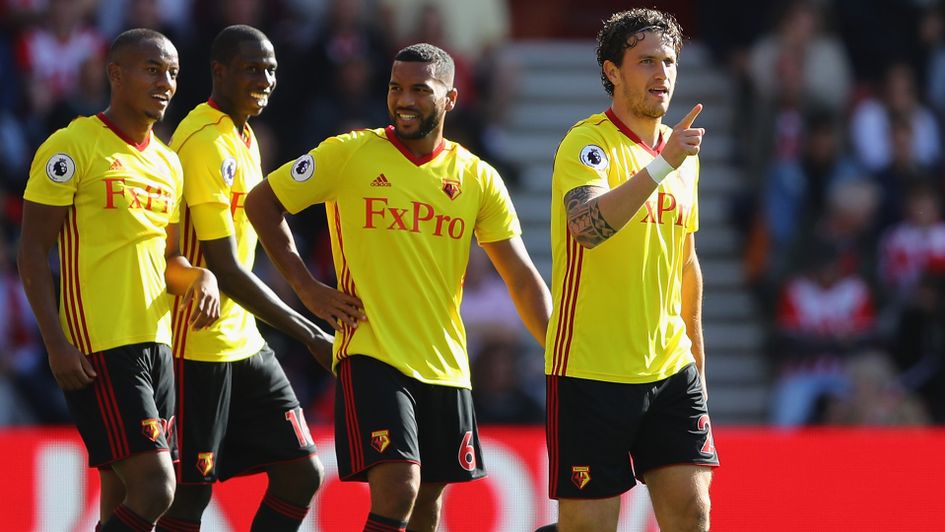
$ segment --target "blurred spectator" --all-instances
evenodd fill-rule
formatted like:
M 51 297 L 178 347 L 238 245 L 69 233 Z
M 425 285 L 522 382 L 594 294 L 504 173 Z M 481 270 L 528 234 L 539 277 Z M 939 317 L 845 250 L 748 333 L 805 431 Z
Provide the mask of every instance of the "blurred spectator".
M 917 163 L 926 167 L 932 167 L 938 164 L 942 155 L 941 135 L 937 121 L 929 109 L 920 103 L 912 66 L 904 62 L 895 62 L 887 68 L 880 97 L 871 97 L 861 102 L 853 112 L 850 128 L 854 150 L 860 162 L 870 171 L 879 171 L 891 164 L 893 151 L 891 130 L 894 117 L 899 117 L 912 123 L 912 153 Z
M 96 29 L 85 25 L 84 21 L 88 13 L 82 10 L 84 4 L 70 0 L 49 0 L 48 9 L 41 25 L 22 34 L 17 44 L 18 62 L 27 88 L 26 92 L 32 113 L 39 118 L 41 124 L 55 105 L 71 97 L 77 90 L 81 67 L 91 56 L 104 56 L 106 43 Z
M 884 352 L 869 352 L 857 356 L 847 362 L 845 369 L 850 384 L 842 394 L 832 397 L 828 404 L 824 420 L 828 424 L 867 426 L 916 425 L 927 425 L 930 420 L 928 413 L 922 404 L 898 383 L 893 366 Z
M 368 102 L 384 102 L 392 52 L 391 42 L 365 5 L 364 0 L 331 0 L 326 17 L 321 21 L 314 42 L 297 57 L 289 56 L 289 68 L 284 64 L 280 44 L 276 43 L 276 51 L 280 64 L 280 87 L 273 101 L 269 119 L 279 124 L 298 124 L 300 109 L 307 121 L 317 121 L 305 125 L 306 133 L 318 135 L 340 126 L 348 116 L 356 119 L 351 122 L 374 117 L 377 107 L 376 103 L 367 103 L 368 111 L 359 111 L 351 104 L 357 96 L 346 96 L 345 109 L 333 117 L 313 117 L 312 113 L 337 105 L 335 100 L 342 85 L 347 89 L 352 82 L 362 81 L 368 85 L 357 88 L 357 94 L 368 95 Z M 308 138 L 293 131 L 280 129 L 281 160 L 289 160 L 308 150 L 319 137 Z M 386 104 L 382 123 L 372 123 L 369 127 L 379 127 L 386 124 Z
M 508 0 L 478 0 L 474 2 L 463 0 L 380 0 L 380 4 L 390 10 L 393 16 L 393 37 L 396 42 L 408 41 L 408 35 L 416 32 L 416 21 L 422 17 L 421 12 L 433 8 L 441 14 L 443 31 L 449 40 L 449 49 L 474 61 L 486 49 L 504 42 L 508 37 L 510 29 L 510 17 Z
M 100 30 L 108 39 L 112 39 L 124 30 L 137 27 L 151 29 L 161 32 L 172 40 L 176 45 L 180 45 L 180 40 L 190 28 L 192 0 L 96 0 L 97 6 L 97 25 Z
M 898 315 L 894 334 L 888 343 L 894 361 L 900 373 L 900 381 L 906 389 L 920 394 L 928 407 L 936 423 L 945 423 L 945 329 L 942 325 L 945 321 L 945 277 L 941 276 L 926 275 L 920 279 L 913 291 L 912 297 L 906 300 L 904 308 Z
M 380 127 L 388 123 L 388 113 L 381 82 L 372 78 L 375 73 L 366 57 L 353 56 L 336 65 L 335 75 L 328 80 L 332 88 L 329 96 L 317 99 L 312 103 L 303 126 L 302 138 L 311 139 L 317 143 L 331 136 L 346 133 L 352 130 Z
M 491 342 L 484 345 L 475 353 L 471 368 L 472 386 L 474 405 L 478 422 L 482 424 L 536 424 L 544 421 L 544 407 L 523 389 L 522 347 L 519 343 L 501 342 Z
M 924 87 L 927 99 L 941 120 L 945 120 L 945 8 L 940 4 L 928 8 L 919 21 L 919 36 L 925 52 L 924 77 Z
M 784 54 L 777 59 L 775 67 L 780 82 L 776 91 L 766 94 L 757 94 L 749 104 L 753 111 L 749 126 L 743 133 L 747 153 L 741 154 L 747 164 L 751 176 L 761 176 L 769 164 L 784 162 L 796 162 L 801 157 L 804 132 L 804 116 L 811 113 L 812 105 L 805 97 L 803 90 L 802 66 L 798 57 L 790 54 Z
M 389 36 L 373 23 L 373 19 L 366 10 L 363 0 L 331 0 L 328 17 L 324 21 L 310 53 L 312 68 L 322 76 L 321 82 L 313 84 L 310 89 L 324 95 L 330 93 L 331 84 L 324 82 L 334 78 L 341 65 L 355 58 L 364 59 L 369 66 L 371 74 L 369 79 L 386 81 L 389 76 L 389 62 L 393 47 Z
M 13 44 L 8 35 L 0 33 L 0 72 L 3 81 L 0 85 L 0 159 L 3 163 L 0 167 L 0 193 L 9 192 L 18 195 L 25 183 L 31 158 L 30 145 L 27 133 L 21 120 L 19 107 L 23 97 L 21 87 L 15 74 L 15 62 L 13 54 Z
M 842 183 L 861 178 L 861 174 L 850 158 L 844 155 L 841 126 L 835 116 L 827 112 L 814 112 L 805 120 L 799 156 L 777 158 L 768 172 L 762 198 L 762 214 L 770 239 L 769 268 L 774 279 L 780 279 L 788 266 L 788 251 L 798 237 L 804 238 L 812 230 L 813 221 L 822 219 L 825 211 L 829 191 Z
M 776 347 L 775 357 L 779 362 L 779 374 L 772 396 L 772 422 L 780 426 L 795 426 L 808 423 L 814 419 L 815 407 L 823 397 L 842 393 L 846 389 L 847 381 L 843 371 L 843 359 L 873 340 L 875 320 L 874 299 L 868 285 L 861 276 L 844 271 L 841 257 L 831 245 L 823 245 L 808 255 L 808 266 L 803 273 L 789 280 L 785 286 L 780 298 L 777 320 L 777 332 L 773 343 Z
M 912 298 L 912 291 L 923 277 L 930 274 L 945 276 L 945 220 L 942 216 L 941 200 L 934 189 L 926 185 L 918 184 L 911 188 L 905 198 L 905 218 L 899 223 L 891 227 L 884 237 L 880 247 L 879 265 L 880 279 L 883 285 L 893 296 L 897 300 L 908 300 Z
M 39 334 L 38 326 L 29 306 L 23 286 L 10 255 L 12 248 L 5 238 L 0 237 L 0 373 L 10 381 L 27 411 L 18 413 L 15 417 L 22 422 L 52 424 L 66 423 L 71 419 L 64 398 L 47 364 L 46 356 Z
M 778 20 L 776 31 L 762 37 L 752 48 L 750 58 L 750 74 L 756 90 L 761 97 L 768 99 L 778 91 L 778 86 L 782 80 L 778 74 L 777 66 L 780 61 L 791 58 L 800 62 L 802 93 L 804 98 L 837 113 L 847 105 L 852 83 L 851 67 L 843 45 L 833 33 L 827 31 L 825 17 L 818 3 L 806 0 L 790 2 L 784 14 Z
M 841 271 L 844 275 L 857 274 L 866 279 L 872 279 L 875 273 L 875 250 L 878 237 L 876 231 L 877 210 L 879 203 L 879 191 L 875 183 L 862 179 L 851 179 L 836 184 L 829 189 L 823 216 L 797 243 L 792 260 L 798 264 L 813 253 L 817 253 L 818 246 L 825 245 L 833 249 L 838 257 Z
M 890 127 L 892 159 L 889 165 L 876 174 L 876 180 L 881 192 L 881 202 L 878 223 L 881 231 L 904 218 L 905 196 L 908 190 L 917 186 L 925 186 L 929 194 L 937 194 L 941 192 L 935 189 L 931 169 L 919 164 L 913 153 L 913 128 L 910 119 L 897 114 L 891 119 Z
M 74 119 L 79 116 L 91 116 L 105 109 L 108 105 L 108 94 L 107 81 L 105 73 L 105 57 L 98 55 L 91 55 L 80 66 L 78 82 L 75 92 L 52 108 L 46 126 L 46 131 L 55 131 L 66 126 Z
M 836 23 L 839 33 L 851 55 L 856 80 L 861 83 L 873 83 L 881 80 L 884 66 L 899 57 L 918 58 L 916 23 L 919 5 L 931 3 L 927 0 L 829 0 L 836 14 Z

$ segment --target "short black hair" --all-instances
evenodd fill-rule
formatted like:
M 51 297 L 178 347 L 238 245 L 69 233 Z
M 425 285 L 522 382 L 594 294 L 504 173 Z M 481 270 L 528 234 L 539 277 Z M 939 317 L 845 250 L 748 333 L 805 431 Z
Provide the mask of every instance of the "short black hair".
M 395 56 L 394 61 L 430 63 L 434 65 L 434 74 L 436 78 L 444 82 L 452 88 L 452 85 L 455 73 L 455 64 L 453 58 L 444 50 L 431 44 L 425 43 L 418 43 L 406 47 L 400 50 Z
M 109 49 L 106 60 L 107 63 L 115 62 L 115 57 L 124 49 L 132 46 L 136 46 L 142 43 L 152 41 L 170 41 L 166 36 L 161 33 L 154 30 L 143 28 L 135 28 L 123 32 L 114 39 Z
M 223 64 L 229 64 L 237 54 L 239 45 L 243 42 L 260 42 L 269 41 L 268 37 L 261 31 L 251 26 L 239 24 L 241 25 L 232 25 L 225 28 L 216 36 L 211 46 L 211 61 L 215 61 Z
M 622 62 L 625 50 L 633 47 L 646 36 L 636 37 L 636 35 L 645 32 L 657 33 L 664 39 L 670 43 L 678 56 L 681 51 L 683 43 L 682 30 L 675 18 L 671 14 L 653 9 L 643 8 L 635 8 L 630 10 L 615 13 L 606 21 L 597 36 L 597 58 L 601 71 L 601 77 L 602 83 L 608 95 L 613 96 L 614 90 L 614 85 L 607 77 L 603 69 L 604 62 L 609 60 L 619 67 Z

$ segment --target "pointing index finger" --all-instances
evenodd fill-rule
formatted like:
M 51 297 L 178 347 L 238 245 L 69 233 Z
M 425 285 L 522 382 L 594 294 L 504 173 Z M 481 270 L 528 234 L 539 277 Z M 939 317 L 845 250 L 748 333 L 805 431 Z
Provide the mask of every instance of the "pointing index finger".
M 703 108 L 703 106 L 701 103 L 695 105 L 689 113 L 684 117 L 677 124 L 674 129 L 686 129 L 690 128 L 692 124 Z

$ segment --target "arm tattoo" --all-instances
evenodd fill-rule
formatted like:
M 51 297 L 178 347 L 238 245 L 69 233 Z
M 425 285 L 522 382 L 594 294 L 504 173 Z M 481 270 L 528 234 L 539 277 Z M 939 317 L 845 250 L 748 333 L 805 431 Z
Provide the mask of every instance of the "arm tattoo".
M 566 208 L 569 232 L 580 243 L 589 248 L 593 248 L 614 235 L 616 231 L 604 218 L 600 211 L 597 198 L 605 191 L 602 187 L 590 186 L 582 186 L 569 191 L 565 196 L 564 200 Z

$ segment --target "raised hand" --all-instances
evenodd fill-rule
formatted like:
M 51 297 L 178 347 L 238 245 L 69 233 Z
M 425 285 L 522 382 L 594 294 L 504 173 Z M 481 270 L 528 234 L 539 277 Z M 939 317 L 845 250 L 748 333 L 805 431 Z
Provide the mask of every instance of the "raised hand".
M 678 168 L 688 156 L 698 154 L 700 150 L 702 139 L 705 133 L 705 128 L 692 128 L 692 124 L 703 108 L 702 104 L 696 104 L 689 113 L 676 124 L 661 154 L 664 160 L 674 168 Z

